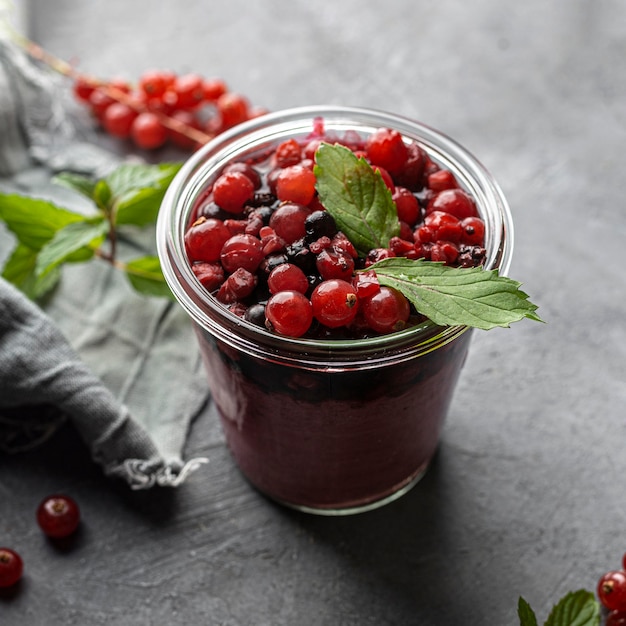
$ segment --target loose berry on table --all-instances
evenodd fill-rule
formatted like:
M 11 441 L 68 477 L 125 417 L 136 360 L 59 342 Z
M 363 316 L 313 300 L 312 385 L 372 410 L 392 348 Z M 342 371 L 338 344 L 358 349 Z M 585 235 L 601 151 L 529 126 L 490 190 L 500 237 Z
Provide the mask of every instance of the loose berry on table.
M 21 579 L 23 572 L 23 561 L 20 555 L 10 548 L 0 547 L 0 588 L 5 588 L 13 586 Z
M 600 579 L 597 586 L 597 592 L 598 598 L 603 606 L 612 611 L 626 611 L 626 572 L 623 570 L 615 570 L 605 573 Z
M 80 510 L 75 500 L 68 496 L 59 494 L 50 496 L 46 498 L 42 501 L 37 509 L 36 516 L 37 522 L 43 532 L 48 536 L 52 538 L 61 538 L 69 536 L 76 531 L 80 521 Z

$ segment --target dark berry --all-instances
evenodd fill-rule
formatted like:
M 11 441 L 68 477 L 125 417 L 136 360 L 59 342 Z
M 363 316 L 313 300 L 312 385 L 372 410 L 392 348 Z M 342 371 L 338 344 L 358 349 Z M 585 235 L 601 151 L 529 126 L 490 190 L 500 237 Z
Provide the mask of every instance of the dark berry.
M 37 522 L 43 532 L 48 536 L 52 538 L 61 538 L 66 537 L 75 532 L 79 524 L 80 518 L 80 513 L 78 505 L 71 497 L 64 495 L 53 495 L 44 499 L 40 504 L 37 510 L 36 515 Z
M 323 237 L 333 238 L 337 233 L 337 228 L 336 223 L 333 217 L 329 212 L 321 210 L 317 210 L 308 215 L 305 221 L 305 225 L 306 241 L 311 242 Z
M 266 318 L 265 313 L 265 305 L 258 303 L 247 308 L 244 315 L 244 319 L 258 326 L 264 327 Z
M 22 559 L 18 553 L 11 549 L 2 547 L 0 550 L 0 588 L 6 588 L 14 585 L 21 579 L 23 571 L 23 563 Z

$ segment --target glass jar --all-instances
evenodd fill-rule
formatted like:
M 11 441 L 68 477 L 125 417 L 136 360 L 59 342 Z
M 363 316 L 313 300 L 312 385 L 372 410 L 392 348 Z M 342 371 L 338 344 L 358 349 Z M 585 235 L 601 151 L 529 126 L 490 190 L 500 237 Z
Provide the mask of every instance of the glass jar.
M 428 321 L 393 334 L 358 340 L 317 340 L 279 336 L 235 316 L 206 291 L 193 274 L 185 253 L 184 236 L 198 200 L 228 163 L 266 154 L 287 138 L 303 139 L 310 135 L 320 117 L 327 132 L 357 131 L 364 138 L 381 127 L 397 129 L 408 141 L 416 141 L 434 161 L 451 172 L 474 199 L 485 226 L 486 268 L 506 273 L 510 263 L 513 241 L 512 221 L 507 203 L 497 183 L 480 163 L 460 145 L 435 130 L 409 119 L 373 110 L 333 106 L 292 109 L 267 115 L 236 127 L 209 142 L 189 159 L 171 184 L 163 202 L 157 225 L 158 250 L 164 275 L 174 295 L 193 320 L 208 378 L 208 382 L 232 456 L 251 484 L 276 501 L 306 512 L 335 515 L 359 512 L 381 506 L 407 492 L 425 472 L 437 448 L 442 427 L 470 342 L 471 330 L 463 326 L 439 327 Z

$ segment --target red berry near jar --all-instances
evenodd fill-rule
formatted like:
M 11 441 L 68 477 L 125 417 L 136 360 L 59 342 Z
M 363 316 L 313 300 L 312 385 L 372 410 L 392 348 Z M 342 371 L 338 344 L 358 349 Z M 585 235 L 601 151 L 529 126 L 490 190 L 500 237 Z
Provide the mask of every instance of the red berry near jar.
M 449 189 L 438 192 L 428 204 L 426 210 L 426 215 L 436 211 L 442 211 L 450 214 L 461 220 L 468 217 L 477 215 L 475 204 L 471 197 L 464 191 L 460 189 Z
M 302 270 L 297 266 L 290 263 L 282 263 L 276 267 L 270 272 L 267 282 L 270 293 L 274 294 L 283 291 L 297 291 L 304 294 L 308 291 L 309 285 L 308 279 Z
M 193 261 L 197 261 L 214 262 L 219 260 L 222 249 L 227 240 L 231 238 L 231 233 L 227 226 L 220 220 L 212 218 L 206 218 L 202 217 L 195 221 L 185 235 L 185 244 L 188 256 Z
M 224 243 L 220 256 L 221 263 L 225 270 L 230 273 L 241 267 L 251 272 L 255 272 L 264 257 L 263 249 L 261 241 L 252 235 L 244 234 L 239 234 L 233 236 Z
M 298 204 L 289 202 L 282 205 L 273 212 L 268 225 L 274 230 L 276 234 L 288 244 L 292 243 L 304 237 L 306 233 L 305 226 L 305 221 L 311 212 L 305 206 Z
M 483 220 L 478 217 L 467 217 L 461 221 L 461 228 L 462 232 L 461 239 L 462 243 L 470 245 L 482 245 L 483 241 L 484 241 L 485 227 Z
M 626 572 L 622 570 L 616 570 L 608 572 L 601 577 L 597 586 L 597 595 L 599 600 L 603 606 L 612 611 L 626 611 Z
M 238 214 L 243 212 L 245 204 L 254 197 L 254 183 L 243 172 L 231 171 L 222 174 L 215 182 L 213 188 L 213 196 L 216 203 L 224 210 L 230 213 Z
M 389 129 L 380 129 L 370 135 L 366 141 L 365 150 L 368 158 L 372 164 L 383 168 L 393 175 L 396 172 L 401 170 L 408 158 L 409 154 L 407 148 L 401 135 L 398 131 Z
M 23 572 L 23 561 L 20 555 L 12 549 L 0 547 L 0 588 L 5 588 L 13 586 L 21 579 Z
M 415 195 L 408 189 L 401 187 L 396 187 L 392 197 L 395 203 L 397 209 L 398 219 L 410 225 L 414 225 L 417 221 L 420 215 L 420 209 L 418 201 Z
M 403 294 L 393 288 L 381 286 L 379 291 L 371 297 L 363 299 L 362 304 L 362 310 L 364 318 L 368 326 L 375 331 L 384 334 L 400 330 L 405 327 L 410 315 L 410 306 L 408 301 Z
M 314 317 L 321 323 L 330 328 L 336 328 L 349 325 L 354 319 L 358 310 L 358 298 L 355 287 L 349 282 L 339 279 L 332 279 L 321 282 L 314 290 L 311 296 L 311 301 Z
M 120 102 L 114 102 L 104 112 L 102 118 L 102 124 L 104 129 L 113 136 L 125 139 L 130 136 L 131 128 L 134 121 L 138 114 L 129 106 Z
M 316 177 L 310 169 L 301 165 L 294 165 L 282 170 L 278 176 L 276 182 L 276 194 L 279 200 L 286 202 L 292 202 L 304 205 L 308 205 L 312 200 L 315 194 Z
M 161 123 L 157 115 L 148 111 L 139 114 L 134 120 L 131 126 L 130 135 L 133 140 L 138 147 L 144 149 L 154 149 L 162 146 L 166 142 L 168 135 L 168 131 Z
M 280 334 L 297 338 L 303 335 L 309 330 L 313 317 L 311 302 L 302 293 L 295 291 L 282 291 L 270 297 L 265 308 L 265 312 L 267 319 L 273 330 Z
M 77 530 L 80 520 L 80 512 L 76 501 L 67 495 L 51 495 L 42 501 L 37 509 L 36 516 L 37 522 L 43 532 L 48 536 L 52 538 L 63 538 L 72 534 Z

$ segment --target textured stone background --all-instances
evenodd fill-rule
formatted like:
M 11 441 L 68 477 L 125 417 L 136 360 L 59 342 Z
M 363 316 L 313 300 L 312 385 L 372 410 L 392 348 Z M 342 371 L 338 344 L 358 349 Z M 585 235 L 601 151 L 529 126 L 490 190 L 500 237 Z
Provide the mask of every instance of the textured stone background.
M 21 549 L 28 570 L 18 594 L 0 596 L 0 623 L 7 626 L 106 625 L 434 625 L 495 626 L 515 624 L 518 595 L 524 595 L 544 621 L 551 605 L 568 590 L 593 587 L 600 574 L 619 565 L 625 545 L 626 347 L 624 249 L 626 236 L 624 148 L 626 141 L 626 4 L 618 0 L 439 1 L 407 0 L 389 2 L 273 0 L 262 1 L 31 0 L 30 36 L 61 58 L 77 61 L 82 70 L 103 77 L 122 75 L 132 79 L 151 67 L 218 75 L 257 104 L 273 109 L 317 103 L 351 104 L 389 110 L 414 117 L 449 134 L 472 151 L 490 169 L 508 196 L 516 224 L 516 250 L 511 275 L 524 283 L 548 324 L 520 323 L 510 329 L 477 333 L 446 425 L 438 458 L 425 479 L 408 496 L 379 511 L 343 519 L 316 518 L 282 510 L 249 488 L 231 462 L 211 411 L 196 421 L 187 454 L 209 455 L 212 461 L 177 491 L 134 493 L 101 477 L 72 430 L 64 430 L 37 453 L 0 459 L 0 541 Z M 44 540 L 32 522 L 34 502 L 54 490 L 72 491 L 82 505 L 86 523 L 72 545 L 61 551 Z

